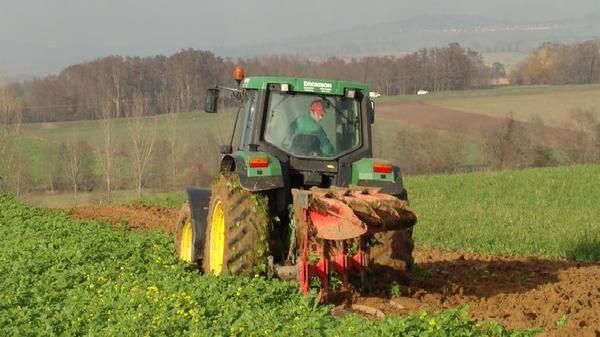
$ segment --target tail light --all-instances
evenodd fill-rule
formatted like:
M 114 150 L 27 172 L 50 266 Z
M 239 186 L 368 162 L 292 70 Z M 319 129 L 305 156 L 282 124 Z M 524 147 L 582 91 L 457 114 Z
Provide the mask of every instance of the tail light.
M 267 157 L 253 157 L 249 160 L 249 164 L 250 168 L 265 168 L 269 166 L 269 161 Z
M 373 166 L 373 172 L 378 173 L 382 173 L 387 174 L 392 173 L 393 169 L 392 165 L 387 163 L 374 163 Z

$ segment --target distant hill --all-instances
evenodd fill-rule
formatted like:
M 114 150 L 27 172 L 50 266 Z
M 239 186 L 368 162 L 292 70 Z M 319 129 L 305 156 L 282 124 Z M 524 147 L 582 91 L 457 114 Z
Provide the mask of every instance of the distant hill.
M 274 54 L 291 54 L 317 58 L 326 57 L 334 55 L 342 57 L 355 57 L 368 55 L 397 54 L 412 52 L 421 48 L 444 46 L 455 41 L 464 46 L 485 53 L 526 53 L 546 41 L 561 42 L 583 41 L 600 37 L 600 12 L 595 12 L 578 19 L 555 21 L 501 21 L 479 16 L 463 16 L 449 15 L 421 16 L 393 22 L 366 24 L 349 29 L 314 35 L 300 36 L 296 38 L 242 46 L 233 48 L 224 48 L 215 52 L 221 55 L 247 57 Z

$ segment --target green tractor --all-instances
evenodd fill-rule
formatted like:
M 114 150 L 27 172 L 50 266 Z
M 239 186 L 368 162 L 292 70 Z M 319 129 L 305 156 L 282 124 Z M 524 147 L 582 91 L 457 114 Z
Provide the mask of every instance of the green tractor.
M 409 207 L 399 168 L 386 160 L 372 158 L 372 134 L 371 125 L 374 121 L 374 102 L 370 99 L 367 85 L 354 82 L 283 77 L 244 77 L 242 67 L 233 72 L 239 88 L 215 87 L 207 90 L 205 112 L 216 113 L 220 90 L 228 90 L 241 103 L 235 123 L 240 135 L 234 151 L 231 143 L 221 147 L 220 171 L 211 189 L 187 188 L 188 200 L 181 209 L 175 237 L 175 248 L 180 259 L 196 265 L 205 273 L 244 275 L 264 274 L 274 278 L 298 280 L 301 290 L 306 293 L 317 284 L 323 294 L 333 288 L 332 281 L 345 289 L 364 289 L 370 274 L 376 279 L 392 276 L 405 281 L 413 261 L 412 229 L 417 219 Z

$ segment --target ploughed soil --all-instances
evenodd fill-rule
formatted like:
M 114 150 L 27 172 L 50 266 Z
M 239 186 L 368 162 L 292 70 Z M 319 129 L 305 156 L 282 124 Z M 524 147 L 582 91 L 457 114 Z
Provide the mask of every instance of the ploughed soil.
M 145 230 L 156 229 L 160 229 L 170 233 L 174 233 L 179 211 L 174 209 L 155 206 L 137 205 L 121 205 L 119 206 L 87 206 L 77 207 L 70 209 L 70 214 L 73 219 L 80 220 L 95 220 L 119 226 L 125 225 L 129 228 L 133 228 Z
M 450 252 L 418 247 L 414 253 L 416 266 L 409 286 L 393 287 L 390 283 L 378 284 L 370 294 L 357 294 L 352 297 L 352 304 L 378 310 L 386 315 L 397 315 L 420 309 L 435 311 L 467 305 L 472 318 L 476 320 L 494 320 L 512 329 L 543 327 L 540 336 L 581 336 L 600 337 L 600 263 L 579 263 L 574 261 L 548 260 L 530 257 L 494 256 L 470 253 Z M 129 227 L 145 230 L 156 229 L 173 232 L 179 210 L 150 206 L 128 205 L 124 206 L 98 207 L 94 206 L 73 208 L 70 215 L 76 219 L 102 221 L 120 226 L 127 222 Z
M 358 296 L 352 299 L 354 303 L 377 308 L 387 315 L 399 314 L 424 308 L 431 311 L 467 305 L 472 318 L 478 320 L 494 320 L 510 328 L 525 328 L 544 327 L 540 336 L 583 336 L 600 337 L 600 264 L 580 263 L 572 261 L 550 260 L 528 257 L 493 256 L 480 254 L 452 252 L 417 247 L 414 252 L 416 267 L 409 287 L 402 287 L 400 296 L 389 296 L 391 286 L 386 289 L 378 285 L 380 294 Z
M 502 118 L 488 116 L 474 112 L 467 112 L 449 109 L 421 102 L 402 103 L 398 102 L 387 102 L 377 105 L 376 118 L 401 121 L 403 124 L 425 129 L 432 129 L 448 131 L 479 137 L 496 133 L 501 129 L 505 128 L 508 122 L 508 117 Z M 542 125 L 537 125 L 528 122 L 515 120 L 513 125 L 515 132 L 534 135 L 536 139 L 541 140 L 546 146 L 559 147 L 565 146 L 574 135 L 572 131 L 566 129 Z

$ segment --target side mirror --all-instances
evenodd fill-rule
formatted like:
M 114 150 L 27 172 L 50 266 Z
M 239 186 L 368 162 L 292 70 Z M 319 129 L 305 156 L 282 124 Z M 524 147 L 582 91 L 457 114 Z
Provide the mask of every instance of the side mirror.
M 375 117 L 375 103 L 373 100 L 369 100 L 368 103 L 368 115 L 369 121 L 372 125 L 374 123 Z
M 207 89 L 207 93 L 206 98 L 204 110 L 208 113 L 216 113 L 218 104 L 219 89 L 216 86 L 215 88 L 211 88 Z

